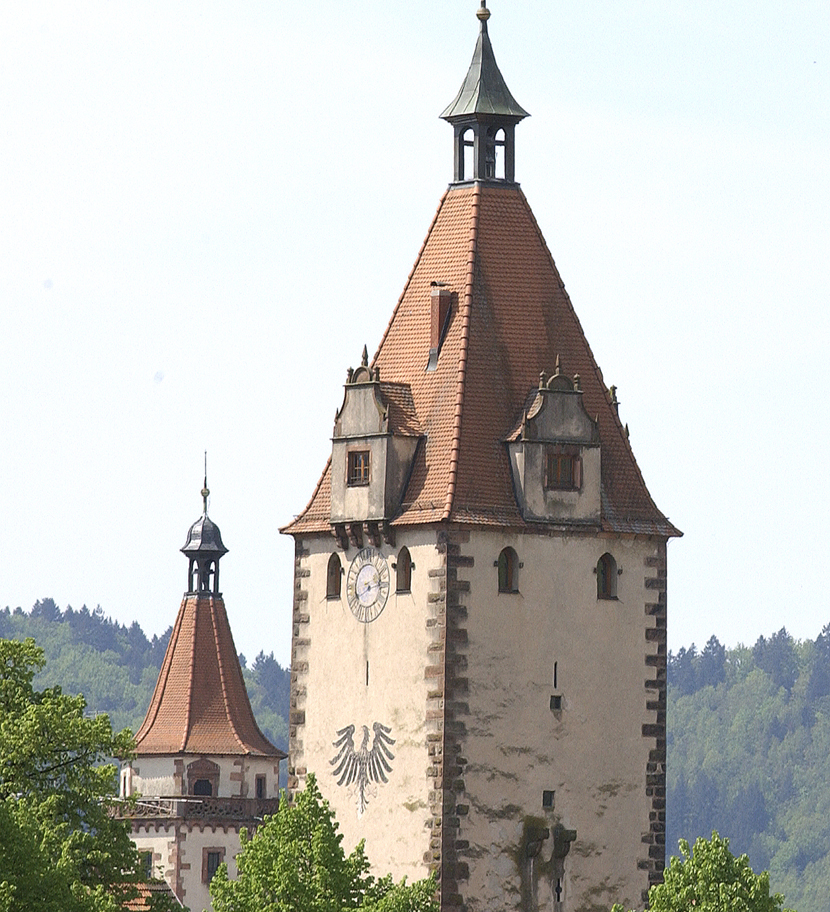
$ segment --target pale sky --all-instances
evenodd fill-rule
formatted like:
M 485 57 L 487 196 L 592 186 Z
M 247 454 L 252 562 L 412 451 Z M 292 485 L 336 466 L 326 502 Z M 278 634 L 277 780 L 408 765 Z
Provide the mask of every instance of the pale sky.
M 451 128 L 437 117 L 461 86 L 477 36 L 476 0 L 230 1 L 5 0 L 0 8 L 0 605 L 29 609 L 38 597 L 91 608 L 158 634 L 173 622 L 186 584 L 185 534 L 200 514 L 203 452 L 207 449 L 211 512 L 230 551 L 222 563 L 222 585 L 237 646 L 250 660 L 262 649 L 289 663 L 293 542 L 277 531 L 306 505 L 325 462 L 347 368 L 376 348 L 452 172 Z M 517 175 L 553 254 L 607 383 L 615 384 L 638 461 L 656 503 L 686 535 L 669 546 L 669 644 L 674 649 L 715 635 L 728 646 L 786 627 L 798 638 L 815 637 L 830 616 L 812 572 L 823 585 L 830 422 L 827 399 L 830 238 L 830 4 L 825 0 L 630 0 L 626 2 L 491 0 L 490 33 L 502 74 L 530 118 L 517 127 Z

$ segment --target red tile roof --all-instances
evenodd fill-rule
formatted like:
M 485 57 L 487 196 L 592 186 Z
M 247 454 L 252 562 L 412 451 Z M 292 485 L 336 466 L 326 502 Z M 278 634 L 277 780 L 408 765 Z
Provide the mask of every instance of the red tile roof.
M 281 758 L 287 756 L 268 741 L 256 724 L 245 686 L 223 599 L 219 596 L 204 594 L 187 594 L 182 601 L 147 715 L 136 735 L 137 755 L 189 753 L 187 754 L 254 755 Z
M 123 901 L 121 909 L 131 912 L 149 912 L 153 907 L 153 897 L 163 895 L 178 901 L 168 884 L 162 880 L 125 886 L 124 890 L 131 893 L 135 891 L 137 895 L 132 898 Z
M 563 373 L 580 376 L 585 409 L 598 420 L 602 452 L 602 523 L 605 530 L 671 536 L 681 534 L 656 507 L 649 494 L 612 401 L 550 253 L 522 191 L 515 185 L 478 184 L 452 187 L 446 192 L 374 359 L 384 379 L 409 384 L 418 420 L 425 433 L 395 526 L 445 521 L 518 527 L 525 525 L 515 501 L 505 440 L 517 423 L 530 390 L 538 387 L 540 371 L 552 372 L 558 355 Z M 457 296 L 435 371 L 426 372 L 430 341 L 430 282 L 444 282 Z M 328 465 L 308 507 L 284 530 L 294 534 L 325 531 L 329 528 L 330 490 Z

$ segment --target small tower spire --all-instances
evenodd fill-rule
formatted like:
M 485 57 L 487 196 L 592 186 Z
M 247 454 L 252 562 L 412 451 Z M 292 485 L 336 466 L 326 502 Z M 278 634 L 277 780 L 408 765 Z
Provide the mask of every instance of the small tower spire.
M 487 29 L 487 23 L 491 15 L 485 0 L 481 0 L 481 5 L 476 14 L 480 22 L 480 32 L 469 70 L 455 99 L 442 113 L 441 117 L 454 125 L 454 182 L 475 181 L 515 182 L 515 156 L 514 141 L 515 125 L 529 114 L 514 99 L 497 65 Z
M 205 475 L 201 494 L 203 501 L 203 515 L 189 528 L 185 545 L 180 550 L 189 558 L 187 593 L 199 593 L 221 595 L 219 588 L 219 560 L 228 550 L 223 544 L 219 527 L 207 516 L 207 505 L 210 492 L 207 485 L 206 454 L 205 452 Z

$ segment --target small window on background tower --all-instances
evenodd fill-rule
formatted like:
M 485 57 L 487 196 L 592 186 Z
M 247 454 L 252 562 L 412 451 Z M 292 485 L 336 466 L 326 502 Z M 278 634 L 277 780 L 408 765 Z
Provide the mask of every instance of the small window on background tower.
M 341 588 L 342 566 L 338 554 L 332 553 L 329 559 L 327 569 L 327 598 L 332 599 L 339 599 L 341 595 Z
M 412 563 L 410 554 L 407 548 L 402 547 L 397 557 L 396 568 L 396 593 L 405 593 L 411 591 L 411 579 Z
M 597 599 L 617 599 L 617 578 L 618 574 L 616 561 L 610 553 L 606 553 L 602 555 L 597 564 L 596 570 L 597 580 Z
M 349 486 L 364 486 L 369 484 L 370 480 L 370 453 L 367 449 L 358 451 L 350 451 L 348 455 L 347 482 Z
M 257 775 L 255 779 L 255 791 L 257 799 L 262 800 L 266 798 L 266 779 L 265 775 Z
M 501 552 L 498 559 L 498 576 L 499 592 L 518 592 L 518 558 L 515 550 L 510 547 L 506 547 Z
M 202 866 L 202 879 L 203 883 L 210 883 L 219 867 L 224 860 L 225 848 L 214 847 L 203 849 Z

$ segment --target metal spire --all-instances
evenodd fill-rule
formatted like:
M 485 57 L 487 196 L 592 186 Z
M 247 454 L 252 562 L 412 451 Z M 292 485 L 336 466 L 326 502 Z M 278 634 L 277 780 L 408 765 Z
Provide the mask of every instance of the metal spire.
M 206 450 L 204 455 L 205 465 L 205 469 L 203 489 L 202 488 L 201 494 L 203 501 L 203 513 L 206 517 L 208 513 L 208 497 L 210 493 L 207 484 L 207 453 Z

